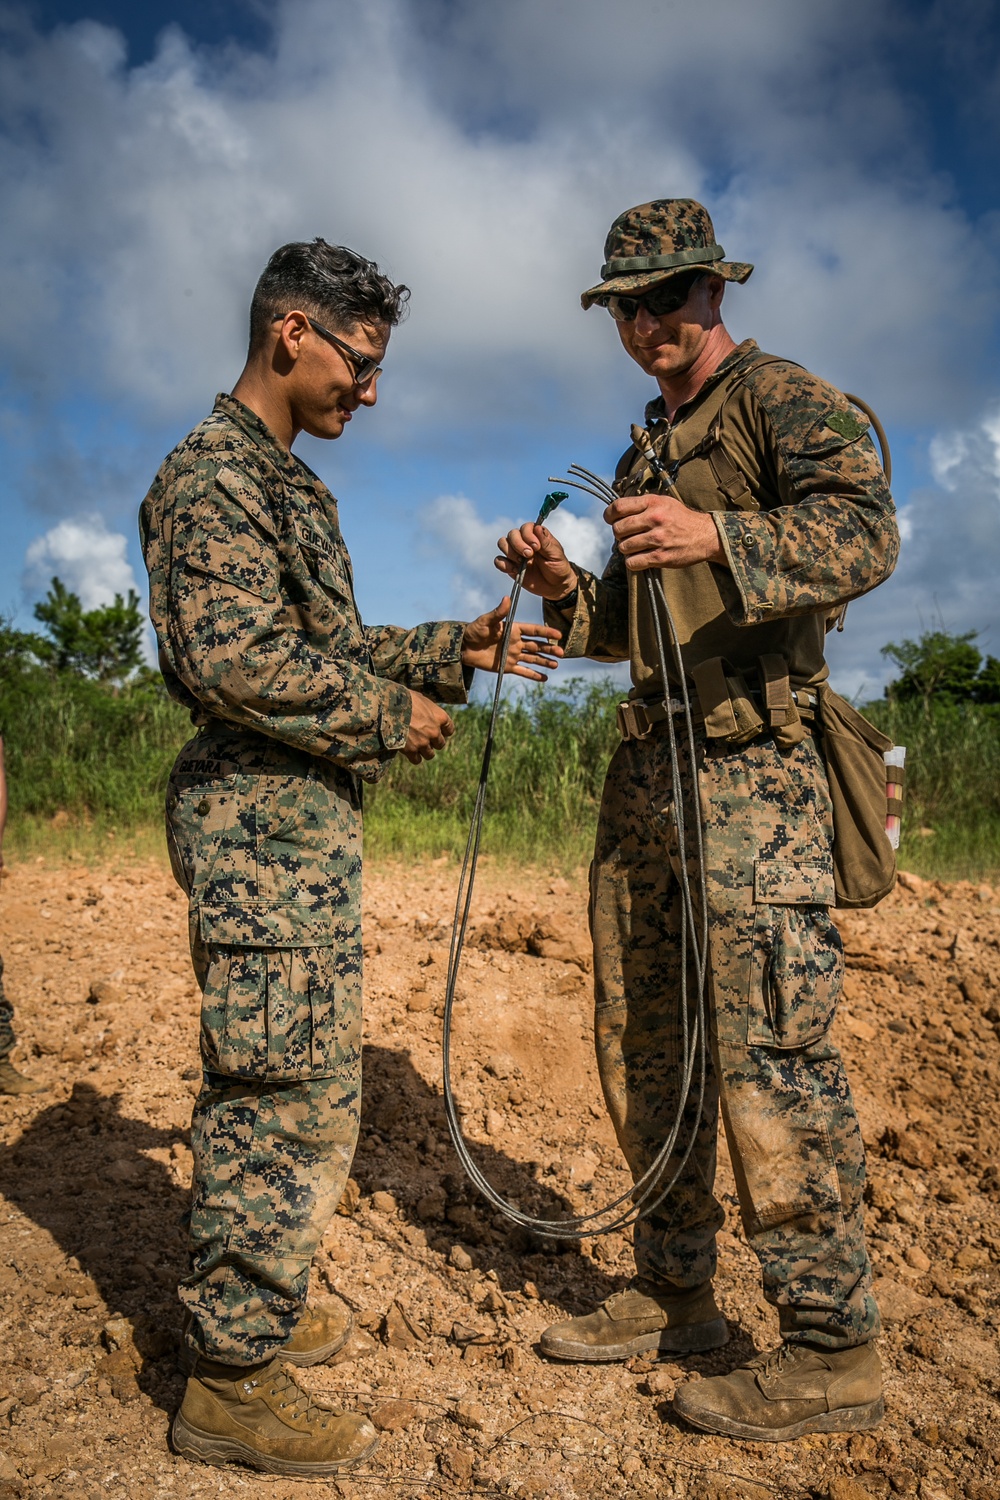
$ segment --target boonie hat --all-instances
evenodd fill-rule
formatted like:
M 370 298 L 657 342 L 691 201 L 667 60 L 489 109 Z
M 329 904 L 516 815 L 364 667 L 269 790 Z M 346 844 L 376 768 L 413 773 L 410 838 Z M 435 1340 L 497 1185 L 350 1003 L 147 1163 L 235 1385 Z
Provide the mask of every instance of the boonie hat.
M 605 241 L 601 283 L 582 293 L 581 302 L 585 309 L 609 295 L 634 293 L 662 282 L 679 273 L 696 269 L 741 283 L 746 281 L 753 269 L 752 264 L 725 261 L 723 247 L 716 242 L 712 221 L 706 209 L 695 200 L 680 198 L 655 200 L 630 209 L 615 220 Z

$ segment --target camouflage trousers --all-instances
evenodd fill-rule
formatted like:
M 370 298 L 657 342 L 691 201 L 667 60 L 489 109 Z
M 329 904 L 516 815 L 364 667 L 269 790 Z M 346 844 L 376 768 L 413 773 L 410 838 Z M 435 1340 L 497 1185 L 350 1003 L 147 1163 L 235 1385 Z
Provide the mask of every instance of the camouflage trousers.
M 845 1070 L 829 1034 L 843 979 L 843 949 L 829 910 L 833 900 L 831 806 L 822 759 L 812 738 L 780 753 L 769 735 L 736 750 L 711 744 L 696 730 L 708 890 L 710 1048 L 700 1109 L 693 1091 L 666 1180 L 680 1173 L 665 1203 L 634 1227 L 636 1271 L 650 1280 L 692 1287 L 714 1276 L 717 1234 L 725 1216 L 713 1193 L 720 1104 L 747 1239 L 761 1262 L 765 1297 L 777 1308 L 783 1338 L 842 1348 L 866 1342 L 880 1329 L 863 1232 L 864 1151 Z M 635 1179 L 653 1162 L 679 1106 L 682 1035 L 680 866 L 673 821 L 674 795 L 665 724 L 645 739 L 622 743 L 611 762 L 603 795 L 591 884 L 591 918 L 595 952 L 596 1044 L 603 1090 L 622 1150 Z M 681 775 L 692 889 L 695 875 L 690 769 L 681 746 Z
M 6 997 L 3 981 L 4 967 L 3 958 L 0 954 L 0 1063 L 8 1060 L 16 1044 L 16 1039 L 13 1028 L 13 1007 Z
M 358 1137 L 361 1077 L 361 811 L 358 787 L 350 774 L 264 738 L 215 724 L 184 746 L 172 771 L 167 794 L 167 835 L 174 875 L 189 897 L 191 954 L 202 994 L 201 1047 L 204 1075 L 192 1119 L 193 1176 L 189 1275 L 181 1283 L 180 1298 L 192 1316 L 188 1337 L 194 1351 L 236 1366 L 267 1359 L 290 1337 L 306 1300 L 310 1263 L 342 1195 Z

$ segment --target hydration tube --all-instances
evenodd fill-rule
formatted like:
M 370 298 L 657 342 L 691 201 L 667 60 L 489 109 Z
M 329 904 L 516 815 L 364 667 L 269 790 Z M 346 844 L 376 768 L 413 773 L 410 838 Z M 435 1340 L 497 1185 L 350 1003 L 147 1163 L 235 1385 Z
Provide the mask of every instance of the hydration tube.
M 543 1219 L 526 1213 L 496 1189 L 473 1159 L 464 1137 L 452 1085 L 451 1050 L 455 994 L 471 908 L 501 692 L 517 605 L 528 565 L 525 560 L 516 575 L 498 655 L 497 679 L 471 823 L 459 882 L 447 971 L 442 1043 L 444 1105 L 452 1141 L 465 1172 L 482 1195 L 509 1220 L 544 1238 L 575 1240 L 615 1232 L 656 1211 L 670 1195 L 693 1150 L 700 1125 L 707 1079 L 708 1027 L 706 996 L 708 953 L 708 909 L 697 759 L 698 751 L 685 672 L 676 627 L 658 573 L 644 573 L 665 697 L 669 701 L 670 691 L 664 622 L 681 696 L 696 835 L 694 849 L 700 918 L 698 922 L 692 891 L 677 734 L 672 710 L 665 716 L 674 793 L 673 813 L 681 894 L 680 969 L 681 1055 L 679 1069 L 681 1088 L 676 1112 L 664 1143 L 645 1172 L 627 1191 L 597 1210 L 561 1219 Z M 560 481 L 589 494 L 606 505 L 619 498 L 608 484 L 590 471 L 573 464 L 568 472 L 576 477 Z M 680 1140 L 685 1117 L 693 1097 L 697 1104 L 679 1163 L 667 1182 L 662 1181 Z M 655 455 L 647 433 L 634 429 L 644 439 L 640 450 L 677 499 L 671 480 Z M 535 524 L 542 524 L 567 495 L 559 490 L 546 496 Z M 696 982 L 693 998 L 688 987 L 689 947 Z

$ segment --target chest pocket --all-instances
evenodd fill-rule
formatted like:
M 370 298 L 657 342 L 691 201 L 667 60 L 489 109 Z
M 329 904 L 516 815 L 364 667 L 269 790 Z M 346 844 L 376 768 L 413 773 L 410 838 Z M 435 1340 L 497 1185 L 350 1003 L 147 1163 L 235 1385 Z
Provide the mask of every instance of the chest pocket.
M 296 540 L 310 576 L 316 580 L 326 592 L 334 596 L 341 605 L 346 604 L 352 617 L 356 614 L 352 585 L 343 561 L 330 547 L 328 539 L 317 531 L 298 525 L 295 530 Z

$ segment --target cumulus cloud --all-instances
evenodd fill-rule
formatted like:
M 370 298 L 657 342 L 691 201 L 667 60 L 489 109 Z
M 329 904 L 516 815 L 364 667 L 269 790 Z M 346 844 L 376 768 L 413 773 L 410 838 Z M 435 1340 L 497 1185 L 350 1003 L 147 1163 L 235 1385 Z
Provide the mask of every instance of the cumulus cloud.
M 893 429 L 928 445 L 935 497 L 902 494 L 915 558 L 938 558 L 938 592 L 964 609 L 973 599 L 945 499 L 984 487 L 990 440 L 982 416 L 996 401 L 997 217 L 971 211 L 929 155 L 925 100 L 892 71 L 902 43 L 914 31 L 907 0 L 709 0 L 704 5 L 664 6 L 661 0 L 618 0 L 611 38 L 605 0 L 368 0 L 274 0 L 270 48 L 195 49 L 176 26 L 165 31 L 152 62 L 131 68 L 120 34 L 91 20 L 40 32 L 21 10 L 0 9 L 0 187 L 6 207 L 0 274 L 17 295 L 17 315 L 0 323 L 0 359 L 19 424 L 17 497 L 27 513 L 97 510 L 117 523 L 99 458 L 86 448 L 78 484 L 40 487 L 75 411 L 113 412 L 118 429 L 182 432 L 241 365 L 249 291 L 269 252 L 281 241 L 318 235 L 359 247 L 413 287 L 412 318 L 393 336 L 384 405 L 365 433 L 375 447 L 431 453 L 459 439 L 486 452 L 555 430 L 562 452 L 621 441 L 647 390 L 601 313 L 581 314 L 578 293 L 598 276 L 605 230 L 617 211 L 654 195 L 703 197 L 730 256 L 757 262 L 752 281 L 727 293 L 726 316 L 735 334 L 798 360 L 869 400 Z M 489 557 L 503 520 L 455 493 L 436 533 L 457 558 L 456 603 L 495 602 Z M 925 29 L 942 40 L 942 68 L 960 69 L 965 113 L 995 131 L 988 70 L 977 66 L 975 39 L 989 12 L 981 0 L 963 0 L 960 27 L 940 0 L 927 9 Z M 571 549 L 601 562 L 600 521 L 570 512 L 560 521 Z M 149 478 L 145 448 L 114 488 L 139 496 Z M 908 598 L 884 591 L 896 635 Z M 486 546 L 486 565 L 468 562 L 471 547 Z M 958 60 L 943 45 L 961 34 Z
M 955 205 L 948 183 L 927 171 L 914 144 L 910 107 L 870 49 L 898 15 L 889 0 L 836 0 L 805 7 L 786 0 L 665 9 L 651 0 L 621 0 L 615 30 L 644 44 L 608 48 L 606 7 L 597 0 L 455 6 L 447 26 L 431 24 L 436 10 L 400 0 L 284 0 L 273 8 L 274 50 L 267 57 L 237 48 L 202 56 L 173 28 L 151 64 L 130 70 L 119 35 L 91 21 L 40 36 L 25 25 L 9 28 L 0 82 L 8 147 L 0 165 L 9 229 L 0 269 L 17 284 L 23 313 L 0 332 L 7 357 L 29 383 L 53 378 L 40 328 L 72 332 L 59 378 L 89 378 L 116 398 L 169 414 L 188 409 L 192 384 L 210 390 L 241 358 L 248 291 L 266 255 L 280 240 L 320 232 L 372 252 L 414 287 L 413 321 L 394 349 L 403 424 L 492 411 L 523 420 L 527 386 L 554 379 L 565 401 L 589 395 L 617 369 L 613 341 L 578 309 L 577 293 L 595 277 L 605 228 L 616 211 L 651 194 L 688 193 L 710 197 L 728 251 L 760 262 L 739 314 L 765 342 L 859 384 L 891 415 L 929 411 L 968 395 L 998 300 L 981 229 Z M 927 298 L 927 264 L 981 267 L 962 299 Z
M 937 433 L 929 444 L 928 465 L 933 483 L 915 487 L 902 515 L 904 544 L 897 571 L 884 587 L 851 605 L 844 636 L 831 639 L 830 659 L 837 683 L 854 694 L 879 692 L 890 674 L 890 666 L 872 649 L 892 639 L 916 638 L 926 630 L 942 629 L 954 633 L 977 631 L 982 648 L 1000 655 L 1000 483 L 1000 408 L 970 427 Z
M 499 537 L 529 517 L 496 516 L 485 521 L 467 496 L 439 496 L 425 508 L 423 515 L 428 534 L 437 538 L 446 552 L 462 565 L 452 576 L 453 597 L 464 612 L 478 614 L 495 605 L 510 584 L 493 566 Z M 561 509 L 549 520 L 549 526 L 559 538 L 572 560 L 587 568 L 600 571 L 610 551 L 610 533 L 600 520 Z
M 79 597 L 85 611 L 113 602 L 116 593 L 126 597 L 130 589 L 138 591 L 135 575 L 127 559 L 127 538 L 122 534 L 109 531 L 101 517 L 95 514 L 77 519 L 64 519 L 30 544 L 26 552 L 23 581 L 26 593 L 43 594 L 55 575 Z

